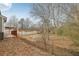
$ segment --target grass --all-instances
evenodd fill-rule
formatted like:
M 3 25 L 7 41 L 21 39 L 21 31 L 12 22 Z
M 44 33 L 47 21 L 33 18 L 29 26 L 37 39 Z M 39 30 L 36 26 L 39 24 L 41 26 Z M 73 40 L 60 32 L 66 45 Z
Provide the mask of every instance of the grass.
M 77 24 L 72 25 L 70 24 L 68 25 L 58 29 L 57 32 L 58 35 L 60 35 L 68 37 L 74 42 L 74 44 L 79 46 L 79 26 L 75 25 Z

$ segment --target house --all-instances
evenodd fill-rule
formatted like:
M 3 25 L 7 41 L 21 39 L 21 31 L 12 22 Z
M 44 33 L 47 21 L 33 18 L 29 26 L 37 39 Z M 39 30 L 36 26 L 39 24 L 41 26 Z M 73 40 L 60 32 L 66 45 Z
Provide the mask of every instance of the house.
M 4 22 L 8 21 L 7 20 L 7 17 L 2 15 L 0 11 L 0 40 L 3 40 L 4 36 Z

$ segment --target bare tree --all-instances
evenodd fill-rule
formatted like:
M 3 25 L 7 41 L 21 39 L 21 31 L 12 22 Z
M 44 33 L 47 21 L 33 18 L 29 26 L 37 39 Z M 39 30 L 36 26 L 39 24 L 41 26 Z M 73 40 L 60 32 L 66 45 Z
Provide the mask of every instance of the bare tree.
M 17 16 L 12 16 L 7 23 L 7 26 L 12 27 L 16 27 L 17 29 L 18 19 L 15 17 Z
M 79 22 L 79 4 L 73 4 L 73 6 L 71 10 L 70 11 L 69 15 L 70 15 L 74 18 L 70 19 L 71 23 L 72 21 L 76 23 L 77 25 Z M 70 17 L 69 16 L 69 18 L 70 18 Z
M 30 28 L 32 25 L 32 21 L 28 18 L 26 18 L 24 23 L 25 27 L 26 30 L 30 30 Z
M 24 18 L 21 18 L 19 22 L 20 29 L 23 30 L 24 30 Z
M 68 16 L 72 17 L 73 16 L 69 14 L 70 11 L 72 7 L 72 4 L 51 4 L 47 3 L 45 4 L 33 4 L 33 9 L 31 13 L 33 14 L 31 15 L 41 19 L 42 25 L 42 34 L 45 46 L 46 50 L 47 48 L 47 44 L 46 43 L 49 39 L 49 34 L 50 28 L 51 26 L 49 25 L 52 25 L 53 22 L 53 27 L 55 30 L 61 26 L 67 21 L 69 20 L 66 20 Z
M 42 25 L 42 37 L 44 41 L 45 47 L 46 50 L 47 48 L 47 44 L 46 43 L 49 39 L 49 26 L 52 13 L 51 15 L 52 10 L 51 12 L 52 9 L 51 8 L 52 4 L 47 4 L 49 3 L 45 4 L 34 4 L 33 6 L 32 15 L 41 19 Z

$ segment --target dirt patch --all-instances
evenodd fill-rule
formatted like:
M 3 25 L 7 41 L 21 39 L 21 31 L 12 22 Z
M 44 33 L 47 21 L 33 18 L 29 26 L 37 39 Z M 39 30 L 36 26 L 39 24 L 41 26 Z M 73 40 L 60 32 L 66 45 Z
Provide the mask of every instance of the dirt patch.
M 35 55 L 39 56 L 37 55 L 51 55 L 46 52 L 42 51 L 39 49 L 28 44 L 23 42 L 23 41 L 19 39 L 18 41 L 16 38 L 7 38 L 9 39 L 5 39 L 1 41 L 0 42 L 0 55 L 3 55 L 1 56 L 5 55 L 5 56 L 9 55 L 10 57 L 10 55 L 15 56 L 16 55 L 21 56 L 19 55 L 24 56 L 25 54 L 25 56 L 29 55 L 33 55 L 31 56 Z
M 55 55 L 66 55 L 64 56 L 69 55 L 75 55 L 73 54 L 77 51 L 75 51 L 76 49 L 73 50 L 74 46 L 73 48 L 73 41 L 70 39 L 66 37 L 53 35 L 50 35 L 50 38 L 47 42 L 47 47 L 49 50 L 49 52 Z M 32 35 L 22 36 L 23 38 L 30 41 L 31 42 L 32 42 L 38 46 L 42 48 L 45 48 L 44 41 L 42 39 L 40 34 L 35 34 L 37 35 Z

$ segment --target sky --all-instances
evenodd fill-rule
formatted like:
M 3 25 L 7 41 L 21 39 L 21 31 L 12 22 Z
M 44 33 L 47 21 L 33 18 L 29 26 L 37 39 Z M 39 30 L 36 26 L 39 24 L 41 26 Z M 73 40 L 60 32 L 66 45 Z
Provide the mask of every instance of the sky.
M 30 14 L 32 14 L 30 12 L 32 9 L 32 5 L 33 7 L 32 3 L 5 3 L 1 4 L 0 2 L 0 10 L 1 10 L 3 15 L 7 17 L 7 20 L 9 20 L 11 16 L 16 16 L 18 19 L 19 20 L 22 18 L 27 19 L 25 18 L 30 18 L 33 22 L 34 23 L 40 22 L 38 20 L 40 19 L 36 20 L 33 18 L 32 18 Z M 63 19 L 63 16 L 62 17 Z
M 10 5 L 6 4 L 4 5 L 7 5 L 7 9 L 9 7 L 9 9 L 5 11 L 2 11 L 2 14 L 6 16 L 8 17 L 6 18 L 10 18 L 11 16 L 15 16 L 20 19 L 21 18 L 26 18 L 30 17 L 30 12 L 32 8 L 32 4 L 26 3 L 12 3 L 10 7 L 8 6 Z

